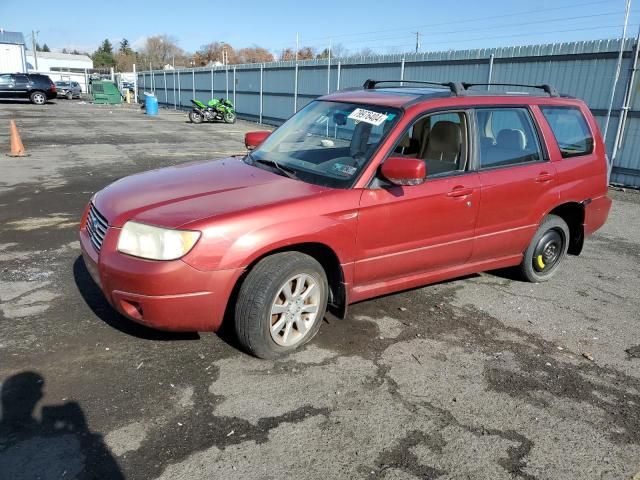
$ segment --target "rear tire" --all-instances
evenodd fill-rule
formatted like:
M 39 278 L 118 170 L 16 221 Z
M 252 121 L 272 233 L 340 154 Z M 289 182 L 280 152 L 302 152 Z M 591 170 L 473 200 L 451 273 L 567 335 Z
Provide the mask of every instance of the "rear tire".
M 537 283 L 549 280 L 557 271 L 558 267 L 566 256 L 570 238 L 570 234 L 569 229 L 566 223 L 561 217 L 554 215 L 548 215 L 544 219 L 533 237 L 531 242 L 524 254 L 522 262 L 519 267 L 519 273 L 524 280 L 534 283 Z
M 328 283 L 325 271 L 314 258 L 299 252 L 285 252 L 272 255 L 259 261 L 248 274 L 241 285 L 235 307 L 235 328 L 238 339 L 243 348 L 249 353 L 263 359 L 272 359 L 288 354 L 311 340 L 319 329 L 326 310 L 328 295 Z
M 198 124 L 202 123 L 203 119 L 203 116 L 197 112 L 196 112 L 193 111 L 188 113 L 189 118 L 192 123 Z
M 30 94 L 30 101 L 34 104 L 39 105 L 43 105 L 47 102 L 47 98 L 45 93 L 41 91 L 35 91 Z

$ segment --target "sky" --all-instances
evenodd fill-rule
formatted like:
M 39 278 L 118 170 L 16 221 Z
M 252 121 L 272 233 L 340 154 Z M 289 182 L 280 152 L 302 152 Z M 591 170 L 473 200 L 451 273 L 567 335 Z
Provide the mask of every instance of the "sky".
M 174 38 L 180 47 L 191 53 L 211 41 L 224 41 L 236 48 L 259 45 L 277 54 L 287 47 L 295 47 L 297 32 L 302 46 L 312 46 L 321 51 L 330 43 L 339 44 L 351 54 L 368 47 L 379 53 L 397 53 L 415 51 L 416 32 L 420 32 L 420 51 L 437 51 L 611 38 L 621 37 L 626 0 L 539 0 L 532 2 L 509 0 L 466 1 L 396 0 L 389 2 L 350 0 L 325 0 L 313 3 L 302 0 L 241 0 L 221 2 L 215 0 L 173 1 L 161 0 L 136 2 L 129 16 L 125 14 L 127 2 L 102 2 L 99 9 L 85 7 L 92 4 L 80 3 L 68 15 L 61 12 L 59 3 L 37 0 L 31 0 L 27 9 L 23 0 L 0 0 L 0 27 L 8 31 L 22 31 L 31 41 L 31 31 L 38 31 L 39 44 L 46 43 L 52 50 L 71 49 L 92 52 L 105 37 L 115 44 L 126 37 L 134 47 L 140 47 L 148 36 L 166 34 Z M 636 36 L 640 23 L 640 3 L 632 3 L 627 36 Z

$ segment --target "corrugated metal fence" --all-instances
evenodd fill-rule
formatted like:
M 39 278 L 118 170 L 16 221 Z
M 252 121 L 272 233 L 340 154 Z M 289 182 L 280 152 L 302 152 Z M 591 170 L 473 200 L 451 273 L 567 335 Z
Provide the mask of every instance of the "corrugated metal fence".
M 145 72 L 138 73 L 139 96 L 144 91 L 155 91 L 161 105 L 173 108 L 190 107 L 190 99 L 194 98 L 205 102 L 214 97 L 226 97 L 233 100 L 240 118 L 278 125 L 317 96 L 345 88 L 361 86 L 366 79 L 390 79 L 538 84 L 547 83 L 554 85 L 560 92 L 579 97 L 586 101 L 603 128 L 613 84 L 621 40 L 603 40 L 488 49 L 455 51 L 326 60 L 315 60 L 296 62 L 281 62 Z M 632 96 L 621 143 L 614 164 L 611 182 L 640 187 L 640 97 Z M 622 68 L 614 98 L 614 106 L 607 137 L 608 152 L 611 156 L 627 87 L 635 94 L 640 81 L 637 75 L 633 85 L 629 85 L 636 42 L 629 38 L 625 43 Z

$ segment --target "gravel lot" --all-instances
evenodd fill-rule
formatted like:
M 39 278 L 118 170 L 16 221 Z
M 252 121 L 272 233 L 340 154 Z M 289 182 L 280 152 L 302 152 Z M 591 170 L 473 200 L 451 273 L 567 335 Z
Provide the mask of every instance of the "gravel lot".
M 514 281 L 504 272 L 477 275 L 352 305 L 347 320 L 329 319 L 313 342 L 297 354 L 279 361 L 259 361 L 238 351 L 230 335 L 167 334 L 143 328 L 115 314 L 92 283 L 79 255 L 76 225 L 90 194 L 122 176 L 158 167 L 241 152 L 243 132 L 257 128 L 253 123 L 190 125 L 185 114 L 162 110 L 159 118 L 148 118 L 136 108 L 98 106 L 60 100 L 40 108 L 22 103 L 0 103 L 0 376 L 2 399 L 0 430 L 0 478 L 255 479 L 308 478 L 439 479 L 630 479 L 640 472 L 640 194 L 611 190 L 614 206 L 608 224 L 587 242 L 581 257 L 571 257 L 551 283 L 536 285 Z M 30 158 L 8 158 L 8 120 L 15 117 Z

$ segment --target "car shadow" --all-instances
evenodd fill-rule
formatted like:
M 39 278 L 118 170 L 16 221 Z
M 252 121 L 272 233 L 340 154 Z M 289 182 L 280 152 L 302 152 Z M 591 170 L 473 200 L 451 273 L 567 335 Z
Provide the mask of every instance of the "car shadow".
M 140 324 L 126 318 L 111 307 L 105 298 L 103 293 L 98 286 L 93 280 L 87 269 L 82 256 L 78 256 L 74 262 L 73 267 L 73 275 L 75 283 L 83 299 L 96 316 L 110 326 L 124 333 L 141 339 L 163 341 L 186 340 L 196 340 L 200 339 L 200 335 L 195 332 L 169 332 L 153 329 Z
M 43 397 L 45 381 L 41 375 L 32 371 L 24 371 L 6 378 L 0 385 L 0 397 L 2 417 L 0 421 L 0 477 L 5 478 L 89 478 L 118 480 L 126 478 L 104 441 L 103 434 L 90 431 L 84 411 L 77 402 L 71 401 L 58 405 L 42 406 L 39 420 L 35 415 L 37 405 Z
M 30 100 L 28 99 L 0 99 L 0 105 L 6 104 L 10 105 L 11 104 L 20 104 L 22 105 L 27 104 L 31 104 Z M 47 100 L 46 104 L 55 104 L 58 103 L 52 100 Z

